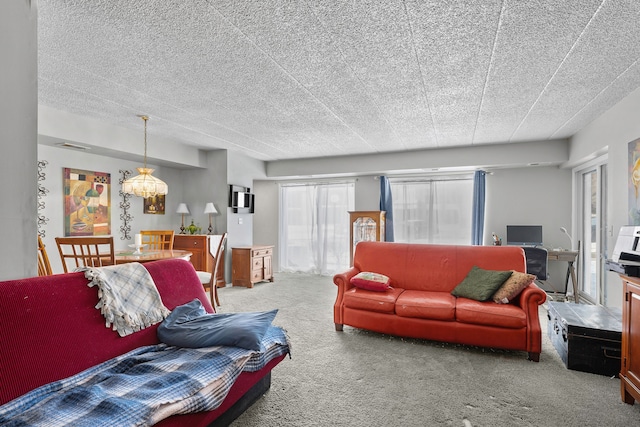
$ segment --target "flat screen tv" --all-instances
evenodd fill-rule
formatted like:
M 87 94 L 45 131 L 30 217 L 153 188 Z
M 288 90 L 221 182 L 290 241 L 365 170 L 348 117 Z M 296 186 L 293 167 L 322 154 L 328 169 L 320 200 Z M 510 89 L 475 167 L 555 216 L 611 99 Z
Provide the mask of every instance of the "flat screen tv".
M 249 188 L 245 187 L 230 185 L 229 196 L 229 206 L 233 211 L 235 213 L 254 213 L 254 203 L 255 197 L 253 193 L 251 193 Z
M 542 246 L 543 242 L 542 233 L 542 225 L 507 225 L 506 235 L 507 237 L 507 245 L 524 246 Z

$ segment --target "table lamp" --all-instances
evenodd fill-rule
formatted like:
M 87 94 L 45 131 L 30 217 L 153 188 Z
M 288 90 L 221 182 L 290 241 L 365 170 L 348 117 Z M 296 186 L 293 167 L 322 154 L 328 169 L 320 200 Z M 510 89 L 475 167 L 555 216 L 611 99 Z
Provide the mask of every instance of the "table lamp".
M 180 234 L 185 234 L 184 219 L 184 215 L 190 213 L 186 203 L 180 203 L 178 206 L 176 213 L 181 214 L 182 216 L 182 223 L 180 229 Z
M 209 221 L 208 234 L 213 234 L 212 219 L 212 215 L 218 213 L 213 203 L 212 202 L 208 202 L 205 206 L 204 212 L 205 214 L 209 214 Z

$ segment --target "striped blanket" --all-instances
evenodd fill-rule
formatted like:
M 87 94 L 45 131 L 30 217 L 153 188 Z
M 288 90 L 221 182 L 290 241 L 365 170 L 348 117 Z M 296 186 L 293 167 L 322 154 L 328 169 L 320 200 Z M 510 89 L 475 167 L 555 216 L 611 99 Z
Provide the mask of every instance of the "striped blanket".
M 42 386 L 0 407 L 0 425 L 13 427 L 40 426 L 52 427 L 73 425 L 78 427 L 115 426 L 150 426 L 172 415 L 212 410 L 222 403 L 232 385 L 243 370 L 252 371 L 261 369 L 273 358 L 289 353 L 288 339 L 282 328 L 271 326 L 262 341 L 264 351 L 257 352 L 236 347 L 183 348 L 161 344 L 139 348 L 65 379 Z

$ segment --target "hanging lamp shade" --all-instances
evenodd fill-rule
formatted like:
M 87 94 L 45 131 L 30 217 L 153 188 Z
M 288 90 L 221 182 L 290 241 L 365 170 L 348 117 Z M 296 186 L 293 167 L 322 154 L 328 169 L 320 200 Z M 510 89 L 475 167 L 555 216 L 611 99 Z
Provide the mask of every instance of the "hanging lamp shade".
M 122 182 L 122 192 L 145 198 L 152 197 L 158 195 L 166 195 L 168 192 L 168 185 L 163 181 L 151 175 L 155 169 L 147 168 L 147 126 L 148 116 L 140 116 L 144 122 L 144 167 L 137 168 L 139 174 Z

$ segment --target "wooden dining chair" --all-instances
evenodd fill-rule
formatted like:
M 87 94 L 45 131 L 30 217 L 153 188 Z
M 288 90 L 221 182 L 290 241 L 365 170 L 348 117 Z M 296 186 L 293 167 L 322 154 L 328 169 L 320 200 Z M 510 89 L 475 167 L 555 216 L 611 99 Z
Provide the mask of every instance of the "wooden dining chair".
M 216 283 L 216 280 L 220 264 L 221 255 L 224 250 L 227 238 L 227 234 L 226 232 L 218 236 L 211 236 L 210 241 L 209 250 L 214 258 L 213 266 L 211 272 L 201 271 L 197 271 L 198 276 L 205 289 L 209 292 L 209 296 L 213 307 L 221 306 L 220 305 Z M 219 241 L 214 239 L 219 238 Z M 215 251 L 212 250 L 215 246 Z
M 45 246 L 41 238 L 38 234 L 38 276 L 48 276 L 53 274 L 49 259 L 46 251 Z
M 142 237 L 142 244 L 147 245 L 147 249 L 173 249 L 174 234 L 174 230 L 141 230 L 140 233 Z
M 69 271 L 69 267 L 67 263 L 71 264 L 71 271 L 80 267 L 100 267 L 110 265 L 115 265 L 114 248 L 114 243 L 113 236 L 108 236 L 98 237 L 93 236 L 89 237 L 55 237 L 56 242 L 65 273 Z

